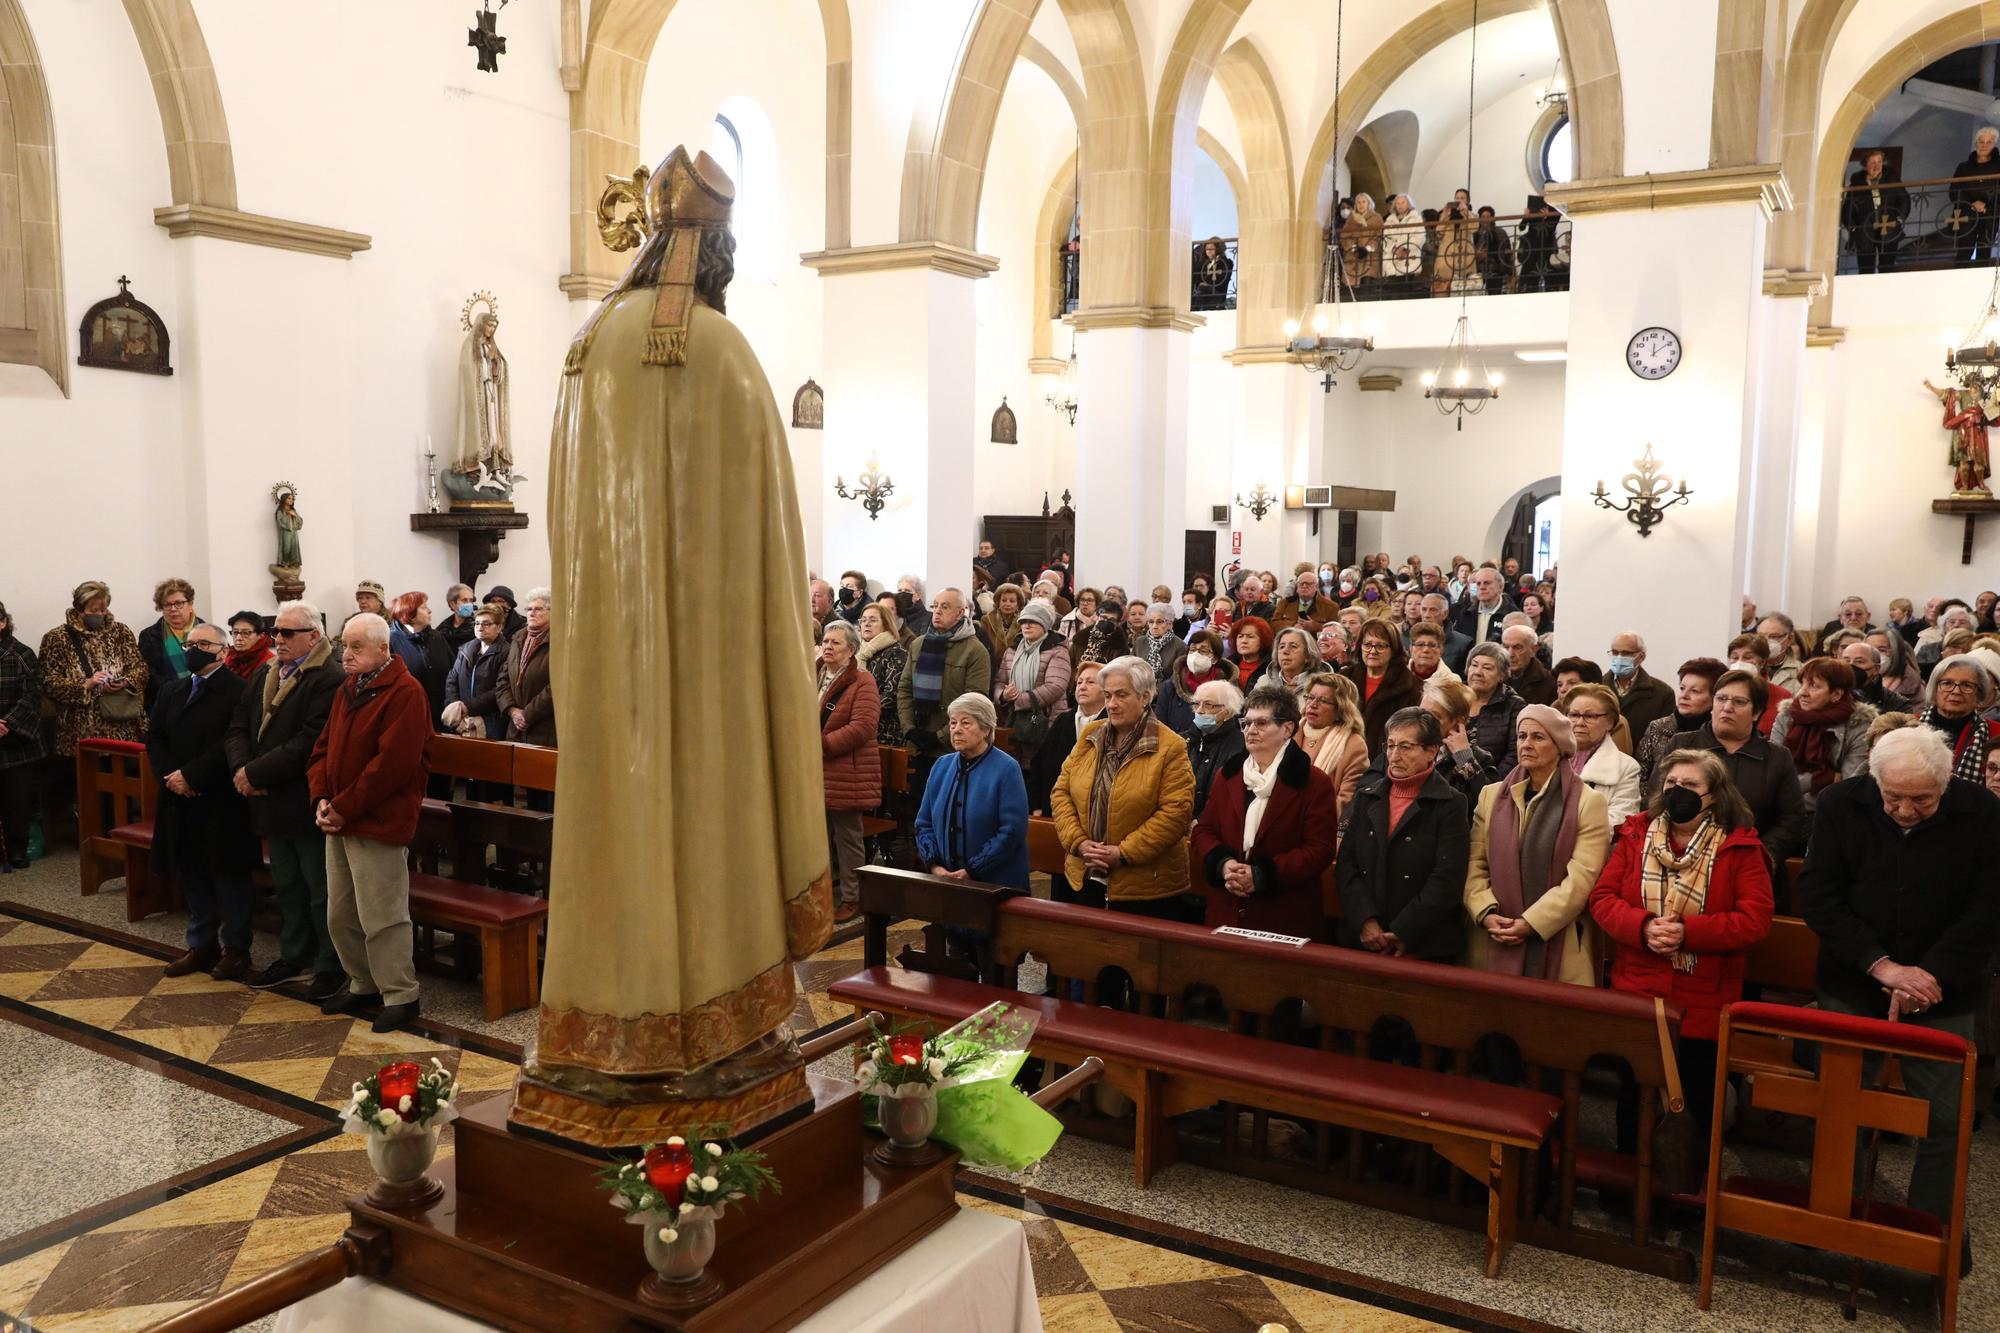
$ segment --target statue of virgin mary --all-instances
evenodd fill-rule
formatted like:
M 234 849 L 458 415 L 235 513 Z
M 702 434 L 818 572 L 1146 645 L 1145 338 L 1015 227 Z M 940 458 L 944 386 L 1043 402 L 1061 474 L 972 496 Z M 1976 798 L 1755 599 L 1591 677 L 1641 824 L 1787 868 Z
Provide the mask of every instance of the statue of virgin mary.
M 459 356 L 457 376 L 459 416 L 456 449 L 443 480 L 447 493 L 460 505 L 511 506 L 514 477 L 510 438 L 508 366 L 497 345 L 498 309 L 491 295 L 481 291 L 467 302 L 461 321 L 467 333 Z

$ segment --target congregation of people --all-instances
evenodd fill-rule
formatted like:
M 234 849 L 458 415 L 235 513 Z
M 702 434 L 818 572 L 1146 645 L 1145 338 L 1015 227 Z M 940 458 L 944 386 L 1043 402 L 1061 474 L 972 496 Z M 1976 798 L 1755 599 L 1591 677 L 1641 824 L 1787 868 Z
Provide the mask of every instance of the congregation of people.
M 1438 207 L 1417 209 L 1408 194 L 1397 193 L 1380 203 L 1366 190 L 1338 199 L 1324 232 L 1323 299 L 1408 299 L 1434 296 L 1568 290 L 1569 260 L 1566 226 L 1558 211 L 1540 196 L 1528 196 L 1520 214 L 1504 217 L 1490 204 L 1473 205 L 1470 191 L 1462 187 Z
M 1182 589 L 1075 586 L 1066 551 L 1045 567 L 1017 572 L 983 542 L 967 591 L 906 576 L 880 591 L 862 570 L 811 583 L 839 920 L 856 915 L 862 813 L 883 803 L 880 745 L 910 753 L 915 862 L 930 873 L 1029 890 L 1028 820 L 1047 817 L 1064 853 L 1049 890 L 1056 901 L 1174 921 L 1263 931 L 1373 952 L 1658 997 L 1683 1009 L 1678 1060 L 1698 1122 L 1710 1119 L 1719 1014 L 1743 993 L 1745 952 L 1768 934 L 1774 914 L 1800 915 L 1819 938 L 1819 1006 L 1971 1035 L 1985 1002 L 2000 917 L 2000 883 L 1987 848 L 2000 830 L 2000 596 L 1892 601 L 1880 626 L 1863 598 L 1846 598 L 1816 633 L 1744 597 L 1740 624 L 1717 629 L 1715 652 L 1661 669 L 1637 629 L 1613 634 L 1600 657 L 1550 657 L 1558 571 L 1525 572 L 1516 560 L 1301 565 L 1288 576 L 1234 566 Z M 1911 1088 L 1933 1103 L 1910 1189 L 1915 1207 L 1946 1211 L 1958 1089 L 1925 1070 Z M 1637 1111 L 1621 1104 L 1620 1135 L 1629 1150 Z
M 537 588 L 519 600 L 508 586 L 447 588 L 439 612 L 422 590 L 387 598 L 381 583 L 362 579 L 352 591 L 356 610 L 337 628 L 309 601 L 284 601 L 271 616 L 245 609 L 216 624 L 199 614 L 196 589 L 185 579 L 167 578 L 153 589 L 154 621 L 136 632 L 114 612 L 111 587 L 94 579 L 77 585 L 64 618 L 31 649 L 0 605 L 0 867 L 28 869 L 42 800 L 67 801 L 66 765 L 84 739 L 142 743 L 159 789 L 149 861 L 152 873 L 174 877 L 188 910 L 184 952 L 164 969 L 171 978 L 198 972 L 264 989 L 302 979 L 325 1013 L 373 1014 L 377 1032 L 405 1026 L 419 1013 L 407 853 L 430 788 L 425 746 L 435 732 L 554 747 L 557 737 L 548 643 L 551 593 Z M 251 957 L 255 874 L 266 862 L 281 923 L 277 957 L 258 967 Z M 512 792 L 480 783 L 474 799 L 507 802 Z M 552 809 L 552 793 L 529 791 L 530 807 Z

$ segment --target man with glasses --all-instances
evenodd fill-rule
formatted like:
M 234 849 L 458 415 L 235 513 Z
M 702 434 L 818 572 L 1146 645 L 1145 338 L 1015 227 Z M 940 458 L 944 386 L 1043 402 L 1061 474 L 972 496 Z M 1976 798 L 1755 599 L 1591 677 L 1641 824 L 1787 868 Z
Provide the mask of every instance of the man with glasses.
M 960 588 L 948 587 L 938 593 L 932 607 L 929 628 L 911 650 L 909 663 L 897 684 L 896 705 L 903 734 L 915 748 L 927 774 L 929 760 L 949 750 L 947 704 L 965 693 L 991 693 L 993 660 L 976 633 L 976 626 L 967 612 L 967 598 Z
M 1341 944 L 1382 954 L 1457 963 L 1463 951 L 1464 910 L 1462 902 L 1470 849 L 1470 821 L 1465 800 L 1435 769 L 1443 737 L 1436 717 L 1421 707 L 1399 709 L 1387 722 L 1380 765 L 1365 772 L 1356 786 L 1338 856 L 1336 882 L 1343 921 Z
M 227 646 L 220 628 L 204 623 L 190 627 L 180 647 L 187 674 L 162 686 L 149 718 L 147 754 L 160 786 L 149 859 L 154 873 L 176 876 L 188 907 L 185 952 L 165 968 L 169 977 L 182 977 L 198 970 L 210 971 L 217 981 L 239 980 L 249 972 L 253 894 L 251 876 L 260 856 L 243 796 L 233 788 L 224 753 L 224 736 L 246 684 L 222 665 Z
M 281 926 L 279 958 L 247 979 L 250 986 L 268 989 L 310 971 L 309 998 L 323 1001 L 338 992 L 345 981 L 328 927 L 325 836 L 316 828 L 306 778 L 311 753 L 327 720 L 341 677 L 331 643 L 323 634 L 321 612 L 311 603 L 298 601 L 282 604 L 274 620 L 275 657 L 249 678 L 223 741 L 235 791 L 248 799 L 253 828 L 266 840 Z

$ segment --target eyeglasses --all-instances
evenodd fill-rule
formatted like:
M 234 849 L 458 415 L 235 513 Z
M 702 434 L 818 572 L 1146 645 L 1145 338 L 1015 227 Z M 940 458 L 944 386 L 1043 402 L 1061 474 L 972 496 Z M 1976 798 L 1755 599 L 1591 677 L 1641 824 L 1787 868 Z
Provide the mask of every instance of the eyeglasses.
M 1262 717 L 1245 717 L 1240 724 L 1242 729 L 1246 731 L 1255 730 L 1278 725 L 1273 719 Z
M 271 632 L 276 636 L 287 639 L 302 635 L 316 634 L 318 630 L 311 628 L 300 628 L 278 627 Z
M 1976 692 L 1977 686 L 1974 682 L 1955 680 L 1938 680 L 1936 687 L 1938 691 L 1967 692 Z
M 180 609 L 188 607 L 191 603 L 185 598 L 165 601 L 162 605 L 162 609 Z
M 1406 743 L 1390 741 L 1384 744 L 1383 749 L 1385 754 L 1400 755 L 1415 754 L 1424 751 L 1427 747 L 1414 743 Z
M 1572 722 L 1597 720 L 1608 720 L 1609 714 L 1603 712 L 1585 711 L 1570 711 L 1567 715 Z
M 255 636 L 258 632 L 256 629 L 247 627 L 234 627 L 229 632 L 231 637 L 238 638 L 250 637 Z

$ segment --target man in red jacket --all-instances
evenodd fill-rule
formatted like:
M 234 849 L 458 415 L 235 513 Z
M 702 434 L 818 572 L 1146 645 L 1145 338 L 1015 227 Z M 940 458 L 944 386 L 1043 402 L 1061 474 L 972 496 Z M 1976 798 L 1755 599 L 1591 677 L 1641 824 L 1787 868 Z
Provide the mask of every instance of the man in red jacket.
M 372 1030 L 387 1033 L 416 1018 L 418 990 L 412 957 L 413 929 L 409 911 L 407 847 L 416 832 L 427 776 L 425 745 L 432 731 L 426 690 L 390 650 L 388 624 L 381 616 L 362 612 L 349 620 L 340 634 L 344 676 L 312 755 L 307 781 L 317 826 L 326 836 L 328 929 L 348 981 L 347 989 L 321 1004 L 324 1014 L 353 1013 L 381 1004 Z

